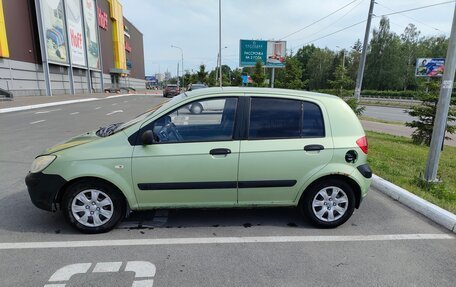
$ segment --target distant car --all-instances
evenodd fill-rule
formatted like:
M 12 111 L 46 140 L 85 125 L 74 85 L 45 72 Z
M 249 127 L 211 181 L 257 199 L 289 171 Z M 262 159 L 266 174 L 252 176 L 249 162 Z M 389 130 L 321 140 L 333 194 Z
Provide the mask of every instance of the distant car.
M 50 211 L 61 209 L 69 223 L 82 232 L 97 233 L 109 231 L 127 215 L 127 210 L 144 210 L 160 208 L 197 208 L 270 207 L 286 206 L 295 207 L 314 225 L 332 229 L 347 221 L 367 194 L 371 182 L 372 172 L 367 162 L 368 144 L 364 131 L 357 117 L 346 103 L 338 97 L 322 94 L 291 90 L 256 88 L 209 88 L 181 94 L 126 123 L 113 124 L 85 134 L 48 149 L 36 157 L 26 178 L 26 183 L 32 202 L 39 208 Z M 206 115 L 190 115 L 185 111 L 188 106 L 198 102 L 205 106 L 214 101 L 223 101 L 223 109 Z
M 175 84 L 167 84 L 163 92 L 163 96 L 166 97 L 173 97 L 179 94 L 180 90 L 178 86 Z
M 212 100 L 214 101 L 202 102 L 196 102 L 188 106 L 189 111 L 193 114 L 199 114 L 203 112 L 204 111 L 218 111 L 223 110 L 224 106 L 224 100 Z
M 190 84 L 188 87 L 187 91 L 190 91 L 203 88 L 208 88 L 208 86 L 204 84 L 196 83 L 198 84 Z

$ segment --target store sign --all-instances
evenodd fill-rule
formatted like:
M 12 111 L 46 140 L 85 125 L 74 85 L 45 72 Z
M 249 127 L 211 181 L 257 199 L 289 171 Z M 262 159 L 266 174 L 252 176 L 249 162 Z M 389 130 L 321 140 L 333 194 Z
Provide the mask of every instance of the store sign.
M 86 41 L 89 67 L 95 69 L 99 69 L 101 68 L 99 56 L 98 27 L 97 26 L 97 16 L 95 8 L 95 0 L 84 0 L 83 3 L 85 26 Z
M 41 6 L 41 15 L 43 22 L 43 34 L 45 38 L 45 42 L 47 53 L 48 61 L 56 63 L 68 63 L 67 52 L 66 34 L 64 13 L 63 6 L 63 0 L 40 0 Z
M 97 7 L 98 21 L 98 26 L 107 31 L 108 29 L 108 17 L 107 13 L 101 10 L 101 8 Z
M 265 67 L 283 68 L 285 65 L 286 45 L 286 41 L 275 41 L 253 40 L 240 40 L 240 67 L 249 67 L 254 66 L 259 59 Z
M 125 50 L 130 53 L 132 52 L 132 48 L 128 42 L 126 40 L 125 43 Z
M 69 36 L 70 42 L 70 52 L 72 64 L 82 66 L 86 66 L 85 46 L 85 42 L 83 39 L 83 32 L 82 9 L 80 0 L 66 0 L 65 2 L 67 22 L 67 28 Z

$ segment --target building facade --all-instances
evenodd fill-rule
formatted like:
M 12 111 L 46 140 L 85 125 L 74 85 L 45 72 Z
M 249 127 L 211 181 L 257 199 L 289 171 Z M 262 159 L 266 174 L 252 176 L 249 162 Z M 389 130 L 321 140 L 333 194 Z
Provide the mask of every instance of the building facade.
M 133 24 L 123 17 L 121 4 L 116 0 L 0 0 L 0 88 L 12 92 L 13 96 L 63 94 L 101 92 L 106 90 L 131 87 L 135 89 L 145 89 L 143 35 Z

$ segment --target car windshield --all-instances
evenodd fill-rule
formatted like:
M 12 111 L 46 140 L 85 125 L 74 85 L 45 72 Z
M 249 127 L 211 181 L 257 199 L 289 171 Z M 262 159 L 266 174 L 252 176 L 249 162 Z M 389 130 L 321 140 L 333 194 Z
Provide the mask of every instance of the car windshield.
M 97 130 L 96 134 L 101 137 L 106 137 L 116 133 L 125 129 L 143 120 L 152 115 L 156 112 L 160 112 L 170 106 L 182 100 L 186 97 L 185 92 L 175 97 L 171 100 L 166 101 L 154 106 L 148 110 L 129 121 L 124 123 L 117 123 L 108 125 Z

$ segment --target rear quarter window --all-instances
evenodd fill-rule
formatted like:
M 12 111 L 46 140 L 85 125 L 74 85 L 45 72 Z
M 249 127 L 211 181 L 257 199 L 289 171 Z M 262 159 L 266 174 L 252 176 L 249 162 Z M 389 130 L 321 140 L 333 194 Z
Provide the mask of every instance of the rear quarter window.
M 259 98 L 253 97 L 251 101 L 249 128 L 248 139 L 270 139 L 293 138 L 312 138 L 325 137 L 325 131 L 323 117 L 321 109 L 317 104 L 310 102 L 297 100 L 273 98 Z

